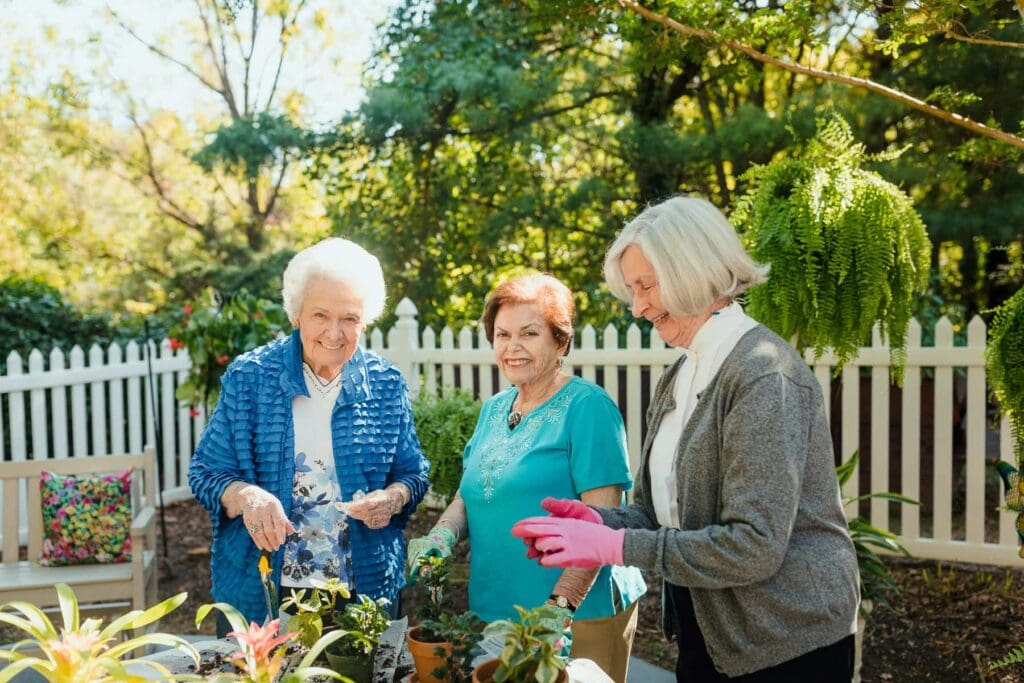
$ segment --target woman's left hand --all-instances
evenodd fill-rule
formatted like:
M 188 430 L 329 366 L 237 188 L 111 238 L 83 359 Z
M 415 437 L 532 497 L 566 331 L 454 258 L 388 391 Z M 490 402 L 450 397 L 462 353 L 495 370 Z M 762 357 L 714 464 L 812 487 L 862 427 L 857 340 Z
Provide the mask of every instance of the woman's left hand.
M 539 564 L 545 567 L 597 568 L 606 565 L 619 565 L 623 564 L 624 529 L 612 529 L 603 525 L 577 519 L 553 517 L 531 517 L 519 521 L 512 528 L 511 535 L 527 540 Z
M 360 520 L 370 529 L 380 529 L 389 525 L 392 516 L 401 510 L 403 506 L 403 500 L 401 494 L 395 490 L 379 489 L 370 492 L 361 498 L 347 503 L 345 510 L 348 516 Z

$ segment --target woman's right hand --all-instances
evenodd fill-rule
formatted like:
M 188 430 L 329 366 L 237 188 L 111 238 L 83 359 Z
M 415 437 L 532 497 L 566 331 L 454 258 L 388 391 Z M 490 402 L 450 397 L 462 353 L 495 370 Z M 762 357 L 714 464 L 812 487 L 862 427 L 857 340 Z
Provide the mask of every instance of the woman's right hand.
M 236 493 L 240 503 L 244 523 L 252 539 L 258 548 L 270 552 L 275 551 L 283 544 L 287 534 L 296 530 L 285 515 L 280 501 L 267 491 L 253 484 L 246 484 L 237 489 Z
M 455 533 L 446 526 L 435 526 L 427 535 L 412 539 L 407 546 L 409 583 L 413 585 L 418 577 L 420 561 L 424 558 L 433 556 L 446 557 L 451 556 L 453 547 L 457 541 Z

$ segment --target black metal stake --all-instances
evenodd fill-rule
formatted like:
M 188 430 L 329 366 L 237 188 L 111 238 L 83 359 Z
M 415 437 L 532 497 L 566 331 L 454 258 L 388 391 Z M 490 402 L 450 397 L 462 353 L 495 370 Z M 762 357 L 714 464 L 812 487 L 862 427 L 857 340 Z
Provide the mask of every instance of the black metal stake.
M 147 369 L 149 385 L 150 416 L 153 422 L 155 441 L 156 439 L 155 450 L 158 462 L 154 470 L 156 474 L 156 488 L 160 510 L 159 516 L 162 538 L 163 562 L 169 578 L 174 578 L 175 574 L 169 558 L 168 545 L 168 539 L 163 498 L 161 468 L 164 462 L 163 455 L 163 446 L 161 425 L 156 412 L 157 407 L 155 381 L 153 370 L 152 357 L 148 319 L 144 319 L 144 329 Z

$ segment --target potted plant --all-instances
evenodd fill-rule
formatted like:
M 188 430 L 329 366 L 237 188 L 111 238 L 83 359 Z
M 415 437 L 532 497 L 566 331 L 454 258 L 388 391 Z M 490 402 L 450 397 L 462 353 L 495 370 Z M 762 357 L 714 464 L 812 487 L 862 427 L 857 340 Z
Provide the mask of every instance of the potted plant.
M 321 638 L 323 634 L 338 629 L 330 617 L 335 613 L 339 598 L 346 601 L 352 596 L 347 585 L 335 577 L 326 581 L 313 581 L 313 588 L 308 591 L 306 589 L 292 590 L 290 595 L 281 602 L 282 609 L 294 609 L 294 613 L 288 620 L 285 627 L 287 631 L 295 633 L 298 641 L 306 647 L 310 647 Z
M 750 169 L 742 177 L 750 183 L 750 189 L 738 202 L 731 218 L 756 260 L 772 265 L 767 282 L 748 291 L 748 313 L 786 339 L 793 339 L 798 348 L 812 347 L 818 357 L 830 346 L 837 357 L 837 373 L 869 339 L 876 321 L 889 342 L 892 378 L 901 383 L 907 327 L 918 297 L 929 285 L 931 247 L 925 227 L 906 192 L 862 165 L 868 162 L 891 159 L 895 155 L 866 155 L 864 146 L 855 140 L 846 121 L 836 114 L 818 123 L 817 135 L 798 152 Z
M 417 566 L 418 584 L 421 590 L 425 595 L 417 610 L 418 625 L 411 628 L 406 635 L 408 649 L 413 659 L 420 683 L 440 683 L 442 679 L 433 674 L 450 654 L 452 650 L 452 643 L 447 641 L 436 627 L 448 604 L 447 588 L 451 569 L 451 557 L 428 556 L 421 558 Z
M 858 628 L 855 640 L 855 661 L 854 682 L 859 681 L 862 656 L 863 636 L 869 616 L 875 605 L 889 605 L 887 595 L 900 591 L 897 583 L 876 550 L 877 549 L 909 557 L 913 557 L 899 541 L 899 537 L 891 532 L 874 526 L 861 515 L 848 518 L 848 528 L 857 554 L 859 574 L 861 603 L 858 618 Z M 844 506 L 856 505 L 861 501 L 880 498 L 904 504 L 921 505 L 918 501 L 894 492 L 875 492 L 843 500 Z M 848 460 L 836 468 L 840 488 L 856 473 L 860 451 L 855 451 Z
M 519 620 L 499 620 L 488 624 L 483 633 L 484 638 L 495 638 L 504 643 L 504 648 L 498 658 L 485 662 L 474 670 L 472 681 L 482 683 L 525 682 L 552 683 L 569 681 L 565 670 L 566 660 L 560 656 L 564 635 L 562 631 L 551 628 L 550 624 L 558 621 L 562 613 L 554 606 L 544 605 L 528 610 L 517 605 L 514 608 L 519 616 Z
M 388 627 L 390 622 L 387 610 L 388 600 L 383 598 L 375 600 L 365 595 L 359 594 L 356 602 L 347 604 L 344 610 L 333 614 L 333 622 L 341 635 L 326 648 L 325 653 L 333 670 L 351 679 L 356 683 L 369 683 L 372 676 L 376 647 L 381 635 Z
M 315 666 L 315 662 L 325 649 L 343 637 L 344 633 L 340 631 L 329 633 L 319 639 L 305 652 L 296 666 L 289 666 L 287 643 L 297 637 L 294 632 L 279 633 L 279 620 L 274 619 L 261 626 L 255 622 L 247 623 L 245 617 L 227 602 L 201 605 L 196 616 L 197 628 L 213 608 L 222 612 L 233 629 L 228 635 L 235 638 L 239 648 L 232 660 L 239 673 L 216 673 L 204 680 L 216 682 L 239 681 L 246 683 L 300 683 L 314 676 L 324 676 L 337 680 L 344 680 L 340 675 L 331 670 Z
M 127 657 L 133 652 L 148 645 L 162 645 L 183 649 L 198 665 L 199 655 L 188 642 L 179 637 L 161 633 L 150 633 L 127 639 L 122 638 L 128 631 L 145 627 L 171 612 L 187 599 L 187 593 L 181 593 L 144 610 L 134 610 L 113 619 L 104 628 L 102 619 L 91 618 L 81 622 L 76 595 L 67 584 L 55 584 L 64 627 L 58 632 L 53 623 L 37 606 L 24 601 L 12 601 L 0 607 L 0 623 L 11 626 L 28 636 L 7 649 L 0 649 L 0 660 L 9 663 L 0 673 L 2 680 L 10 680 L 21 671 L 32 670 L 57 683 L 120 681 L 136 680 L 140 674 L 129 674 L 125 668 L 127 664 L 138 670 L 149 669 L 148 675 L 158 674 L 161 680 L 185 680 L 188 676 L 172 674 L 163 664 Z M 31 650 L 31 655 L 19 650 Z
M 473 667 L 472 663 L 476 656 L 475 648 L 482 638 L 483 623 L 471 610 L 461 614 L 455 614 L 447 612 L 441 614 L 437 621 L 425 621 L 420 625 L 434 633 L 447 647 L 434 649 L 442 658 L 438 665 L 429 672 L 432 678 L 443 683 L 469 683 L 472 678 Z M 417 680 L 422 683 L 426 680 L 417 674 Z

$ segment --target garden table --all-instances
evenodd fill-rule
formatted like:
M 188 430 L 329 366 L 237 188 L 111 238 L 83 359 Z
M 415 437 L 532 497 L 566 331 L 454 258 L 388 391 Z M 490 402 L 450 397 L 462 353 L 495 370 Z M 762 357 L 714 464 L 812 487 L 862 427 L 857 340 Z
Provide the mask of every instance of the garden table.
M 375 683 L 401 683 L 414 668 L 406 645 L 405 636 L 408 627 L 407 618 L 391 621 L 388 629 L 381 635 L 375 661 Z M 566 669 L 571 683 L 614 683 L 592 660 L 574 659 L 569 661 Z M 236 650 L 235 640 L 226 638 L 205 640 L 192 643 L 204 662 L 227 660 Z M 194 663 L 188 654 L 179 649 L 167 649 L 147 656 L 143 659 L 161 663 L 173 673 L 195 673 Z M 479 655 L 475 664 L 494 658 L 501 647 L 485 643 L 483 652 Z M 136 665 L 128 668 L 131 672 L 141 676 L 155 675 L 155 671 L 148 671 L 144 665 Z

